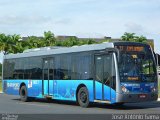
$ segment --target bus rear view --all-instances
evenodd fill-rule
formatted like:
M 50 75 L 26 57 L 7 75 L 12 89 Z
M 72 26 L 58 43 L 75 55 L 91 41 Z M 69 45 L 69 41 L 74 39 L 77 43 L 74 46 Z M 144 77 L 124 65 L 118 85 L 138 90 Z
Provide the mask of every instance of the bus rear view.
M 153 101 L 157 100 L 158 96 L 157 82 L 158 78 L 157 75 L 155 59 L 154 60 L 153 52 L 150 46 L 146 44 L 136 43 L 119 43 L 115 44 L 115 46 L 119 51 L 119 60 L 118 64 L 120 83 L 120 87 L 119 85 L 120 91 L 118 92 L 117 90 L 117 102 L 123 103 L 128 102 L 136 102 Z

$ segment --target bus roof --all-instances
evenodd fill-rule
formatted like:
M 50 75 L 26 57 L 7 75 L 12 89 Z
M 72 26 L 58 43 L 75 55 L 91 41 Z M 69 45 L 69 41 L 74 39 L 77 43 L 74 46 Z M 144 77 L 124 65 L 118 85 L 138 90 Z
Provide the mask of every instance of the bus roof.
M 41 48 L 32 49 L 30 52 L 29 50 L 22 53 L 13 54 L 9 54 L 4 56 L 4 59 L 8 59 L 17 58 L 25 57 L 40 56 L 45 56 L 55 54 L 71 53 L 80 52 L 90 51 L 97 50 L 102 50 L 108 48 L 114 48 L 114 45 L 112 41 L 112 43 L 110 42 L 105 42 L 100 44 L 84 45 L 80 46 L 66 47 L 46 47 L 43 49 L 44 48 L 40 49 Z

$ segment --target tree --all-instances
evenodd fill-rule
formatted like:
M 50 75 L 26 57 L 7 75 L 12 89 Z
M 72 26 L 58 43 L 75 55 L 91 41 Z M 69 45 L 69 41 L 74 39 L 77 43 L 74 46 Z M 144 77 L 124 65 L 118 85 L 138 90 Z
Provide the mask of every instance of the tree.
M 22 47 L 20 42 L 21 38 L 20 35 L 13 34 L 15 35 L 8 35 L 11 42 L 11 51 L 8 52 L 11 53 L 18 53 L 23 52 L 24 48 L 23 45 Z
M 98 43 L 111 42 L 113 40 L 109 39 L 104 39 L 98 42 Z
M 53 33 L 50 31 L 46 32 L 45 30 L 44 35 L 44 43 L 45 45 L 43 46 L 54 46 L 56 42 L 56 38 L 55 38 Z
M 135 37 L 135 33 L 129 33 L 125 32 L 123 36 L 120 38 L 124 41 L 135 41 L 136 35 Z
M 140 42 L 145 42 L 146 43 L 147 42 L 147 38 L 143 36 L 141 36 L 137 38 L 137 41 Z
M 19 40 L 21 37 L 20 36 L 15 34 L 13 35 L 6 35 L 2 33 L 1 35 L 0 33 L 0 51 L 1 51 L 5 54 L 12 53 L 16 53 L 17 52 L 16 49 L 17 46 L 16 45 Z
M 0 34 L 0 52 L 1 50 L 4 54 L 13 53 L 20 53 L 27 49 L 37 48 L 51 46 L 64 46 L 68 47 L 78 45 L 90 44 L 99 43 L 91 39 L 81 40 L 76 37 L 70 37 L 65 40 L 57 40 L 54 35 L 51 31 L 44 32 L 44 37 L 28 36 L 29 37 L 25 40 L 21 40 L 23 39 L 19 35 L 13 34 L 15 35 L 10 35 Z
M 7 53 L 10 48 L 8 38 L 6 35 L 2 33 L 1 35 L 0 33 L 0 49 L 4 54 L 8 54 Z
M 62 46 L 66 46 L 67 47 L 77 45 L 79 45 L 79 39 L 76 37 L 70 37 L 66 39 L 67 40 L 62 41 Z
M 25 50 L 29 48 L 27 45 L 29 43 L 26 41 L 18 41 L 16 44 L 16 46 L 14 50 L 14 53 L 21 53 Z
M 147 38 L 143 36 L 136 36 L 135 33 L 129 33 L 125 32 L 123 36 L 121 37 L 122 41 L 126 41 L 135 42 L 147 42 Z
M 97 42 L 93 39 L 84 39 L 82 40 L 78 40 L 78 45 L 93 44 L 99 43 Z
M 43 47 L 44 46 L 43 41 L 43 40 L 35 36 L 28 36 L 27 40 L 25 41 L 23 41 L 23 45 L 27 48 L 29 49 Z

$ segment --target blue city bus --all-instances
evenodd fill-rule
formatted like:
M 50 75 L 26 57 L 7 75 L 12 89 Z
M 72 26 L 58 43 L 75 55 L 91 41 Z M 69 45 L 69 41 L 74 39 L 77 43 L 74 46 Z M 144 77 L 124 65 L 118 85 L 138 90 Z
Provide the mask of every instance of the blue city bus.
M 94 102 L 121 105 L 125 103 L 144 102 L 149 101 L 153 101 L 157 100 L 158 94 L 158 87 L 157 83 L 158 81 L 155 58 L 152 49 L 149 45 L 140 43 L 130 42 L 107 42 L 100 44 L 87 45 L 68 47 L 54 47 L 40 48 L 28 50 L 22 53 L 14 54 L 9 54 L 4 56 L 3 65 L 3 92 L 7 94 L 20 95 L 20 99 L 25 102 L 30 100 L 33 98 L 43 98 L 61 100 L 73 101 L 78 102 L 81 107 L 88 107 L 90 103 Z

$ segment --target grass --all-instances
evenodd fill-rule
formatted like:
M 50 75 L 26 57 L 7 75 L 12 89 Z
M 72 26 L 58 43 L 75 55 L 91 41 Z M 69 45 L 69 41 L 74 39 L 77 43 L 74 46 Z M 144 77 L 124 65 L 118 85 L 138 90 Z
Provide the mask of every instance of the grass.
M 0 79 L 0 92 L 2 92 L 2 81 Z

